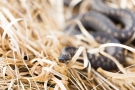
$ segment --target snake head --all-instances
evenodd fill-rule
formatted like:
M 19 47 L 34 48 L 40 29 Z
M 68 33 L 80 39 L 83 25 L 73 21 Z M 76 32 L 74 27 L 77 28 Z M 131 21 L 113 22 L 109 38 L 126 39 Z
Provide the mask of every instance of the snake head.
M 59 62 L 64 63 L 65 63 L 72 59 L 71 55 L 68 53 L 61 53 L 59 57 Z
M 59 57 L 59 62 L 64 63 L 69 62 L 67 61 L 71 60 L 75 53 L 77 49 L 74 47 L 68 46 L 63 49 L 62 50 L 62 51 Z

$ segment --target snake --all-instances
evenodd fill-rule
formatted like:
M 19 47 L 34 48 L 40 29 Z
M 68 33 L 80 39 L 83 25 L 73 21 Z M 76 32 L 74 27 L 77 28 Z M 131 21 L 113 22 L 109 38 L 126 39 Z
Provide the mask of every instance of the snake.
M 80 17 L 79 19 L 83 25 L 88 31 L 94 37 L 97 42 L 101 44 L 108 43 L 124 43 L 128 41 L 132 36 L 134 32 L 135 28 L 135 16 L 134 12 L 128 9 L 117 8 L 113 8 L 108 6 L 105 4 L 105 0 L 92 0 L 91 5 L 92 10 L 89 11 L 81 15 L 81 19 Z M 90 62 L 92 67 L 96 69 L 100 67 L 106 70 L 111 70 L 117 68 L 117 66 L 113 61 L 108 58 L 104 56 L 99 54 L 99 55 L 87 53 L 87 56 Z M 66 46 L 68 47 L 63 48 L 61 52 L 59 57 L 59 61 L 62 63 L 65 63 L 72 59 L 78 49 L 77 47 L 70 46 Z M 117 59 L 119 63 L 123 64 L 124 62 L 125 57 L 124 53 L 124 49 L 119 47 L 107 47 L 106 49 L 105 47 L 105 52 L 106 52 Z M 65 27 L 64 32 L 66 32 L 66 33 L 71 29 L 70 35 L 74 35 L 81 34 L 81 33 L 77 24 L 72 28 L 70 27 L 73 25 L 69 25 Z M 117 27 L 114 21 L 122 22 L 123 26 L 122 28 Z M 70 20 L 74 20 L 79 18 L 80 14 L 76 14 L 78 15 L 74 15 Z M 91 30 L 92 28 L 92 32 Z

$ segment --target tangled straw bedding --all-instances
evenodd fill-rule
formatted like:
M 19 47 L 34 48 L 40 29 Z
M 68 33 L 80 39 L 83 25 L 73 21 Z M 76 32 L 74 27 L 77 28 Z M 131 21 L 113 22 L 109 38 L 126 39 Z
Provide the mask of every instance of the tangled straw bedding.
M 62 33 L 62 29 L 65 25 L 65 18 L 67 19 L 72 15 L 71 12 L 73 9 L 73 5 L 69 8 L 64 8 L 63 5 L 62 0 L 55 1 L 53 0 L 35 0 L 31 1 L 21 0 L 20 1 L 14 0 L 1 0 L 0 3 L 0 41 L 1 39 L 0 48 L 0 89 L 17 90 L 44 90 L 51 89 L 49 90 L 58 89 L 64 90 L 71 89 L 76 89 L 83 90 L 96 89 L 100 90 L 101 89 L 119 89 L 123 90 L 124 89 L 128 89 L 133 90 L 135 87 L 134 58 L 134 54 L 131 52 L 135 52 L 135 49 L 133 48 L 118 44 L 110 44 L 100 45 L 94 41 L 94 38 L 90 37 L 79 21 L 76 21 L 80 27 L 84 35 L 85 36 L 81 36 L 71 37 Z M 119 72 L 113 71 L 109 72 L 105 71 L 100 68 L 96 71 L 91 68 L 90 63 L 87 59 L 86 52 L 86 48 L 93 52 L 98 52 L 92 48 L 96 46 L 99 47 L 101 53 L 112 59 L 117 64 L 119 68 Z M 103 48 L 110 45 L 113 45 L 125 48 L 131 51 L 130 53 L 126 51 L 126 59 L 128 64 L 127 68 L 122 67 L 114 58 L 108 55 L 102 51 Z M 61 50 L 65 45 L 81 46 L 71 61 L 67 64 L 62 64 L 58 62 L 58 58 Z M 134 9 L 134 1 L 122 0 L 116 1 L 118 0 L 110 0 L 107 4 L 113 7 L 118 7 Z M 88 5 L 90 0 L 85 0 L 80 7 L 85 7 L 80 9 L 79 8 L 79 12 L 84 12 Z M 76 61 L 78 57 L 83 58 L 85 63 L 80 63 Z M 84 57 L 80 57 L 79 56 L 83 51 Z M 88 42 L 89 44 L 82 42 L 81 39 Z M 76 43 L 73 42 L 76 41 Z

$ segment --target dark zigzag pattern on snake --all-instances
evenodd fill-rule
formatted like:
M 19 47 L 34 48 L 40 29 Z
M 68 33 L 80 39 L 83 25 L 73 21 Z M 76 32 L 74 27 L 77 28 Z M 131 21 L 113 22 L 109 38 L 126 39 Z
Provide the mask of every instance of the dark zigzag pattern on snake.
M 104 0 L 93 0 L 91 5 L 93 9 L 93 11 L 88 12 L 84 14 L 82 14 L 81 18 L 78 19 L 82 22 L 83 26 L 88 28 L 89 27 L 95 30 L 97 32 L 93 32 L 89 31 L 95 38 L 96 41 L 102 44 L 105 43 L 123 43 L 127 41 L 131 38 L 133 33 L 134 33 L 135 19 L 134 13 L 130 10 L 126 9 L 117 9 L 111 8 L 107 6 L 104 4 Z M 106 70 L 108 70 L 115 69 L 116 67 L 115 63 L 113 61 L 106 57 L 101 55 L 99 56 L 94 55 L 96 54 L 89 54 L 88 52 L 88 58 L 90 61 L 93 68 L 97 68 L 100 67 Z M 72 57 L 75 53 L 77 49 L 77 48 L 68 46 L 70 47 L 65 47 L 62 51 L 60 56 L 59 59 L 60 62 L 65 62 L 69 60 L 71 60 Z M 107 49 L 106 47 L 106 52 L 110 54 L 114 57 L 121 63 L 125 62 L 124 61 L 124 52 L 122 48 L 117 47 L 113 47 L 114 52 L 112 52 L 112 47 L 108 47 Z M 82 33 L 77 29 L 79 29 L 77 25 L 76 24 L 74 28 L 71 28 L 71 26 L 72 25 L 68 25 L 65 29 L 66 34 L 70 29 L 72 29 L 72 32 L 70 32 L 70 35 L 74 35 Z M 117 20 L 123 23 L 124 24 L 124 28 L 121 29 L 116 27 L 116 26 L 109 18 Z M 71 20 L 75 19 L 79 16 L 77 15 L 76 15 L 72 17 Z

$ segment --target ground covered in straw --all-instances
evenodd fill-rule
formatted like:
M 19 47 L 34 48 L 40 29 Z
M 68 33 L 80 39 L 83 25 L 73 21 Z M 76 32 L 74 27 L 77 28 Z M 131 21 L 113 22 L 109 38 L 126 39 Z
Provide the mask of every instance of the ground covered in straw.
M 68 7 L 64 7 L 62 0 L 0 0 L 0 42 L 1 40 L 0 47 L 0 90 L 74 90 L 72 89 L 79 90 L 107 90 L 114 89 L 119 90 L 117 89 L 124 90 L 135 90 L 135 77 L 134 56 L 133 51 L 135 54 L 135 49 L 130 47 L 123 46 L 119 44 L 111 44 L 99 45 L 91 36 L 90 38 L 87 32 L 84 36 L 79 36 L 73 37 L 66 35 L 62 30 L 66 24 L 66 20 L 70 18 L 73 14 L 77 12 L 82 13 L 86 12 L 90 6 L 91 0 L 84 0 L 79 7 L 74 7 L 77 2 L 76 2 Z M 110 58 L 114 59 L 114 60 L 119 68 L 117 71 L 112 71 L 108 72 L 100 68 L 96 70 L 92 69 L 89 62 L 87 62 L 86 52 L 86 48 L 90 49 L 96 46 L 99 46 L 100 53 L 104 54 Z M 126 66 L 124 67 L 119 64 L 114 58 L 108 55 L 102 51 L 102 48 L 109 46 L 109 45 L 123 47 L 132 52 L 125 51 L 126 55 Z M 68 46 L 66 45 L 76 46 L 76 47 L 80 46 L 76 54 L 71 61 L 67 64 L 63 64 L 58 61 L 58 58 L 63 47 Z M 116 7 L 127 8 L 134 10 L 135 4 L 134 0 L 108 0 L 106 3 L 112 7 Z M 84 57 L 82 58 L 86 61 L 84 63 L 76 62 L 76 60 L 83 51 Z M 79 21 L 75 21 L 82 29 L 83 33 L 85 30 Z M 88 42 L 89 44 L 84 43 L 81 39 Z

